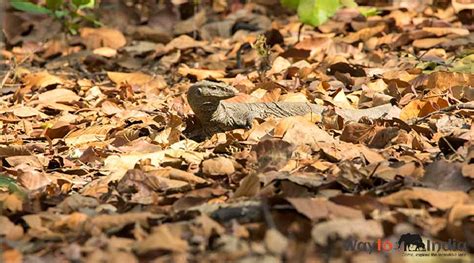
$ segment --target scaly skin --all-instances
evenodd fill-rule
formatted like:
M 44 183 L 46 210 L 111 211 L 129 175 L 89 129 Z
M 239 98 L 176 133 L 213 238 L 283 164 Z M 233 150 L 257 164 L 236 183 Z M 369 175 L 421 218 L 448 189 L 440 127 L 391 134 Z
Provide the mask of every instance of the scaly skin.
M 302 115 L 312 112 L 316 114 L 321 114 L 324 109 L 323 106 L 308 103 L 288 102 L 252 103 L 231 103 L 223 100 L 236 96 L 238 92 L 235 88 L 227 84 L 208 81 L 202 81 L 192 85 L 188 91 L 187 95 L 188 103 L 205 128 L 212 131 L 224 131 L 239 128 L 249 128 L 253 119 L 257 118 L 264 119 L 271 116 L 280 118 L 283 117 Z
M 234 97 L 238 94 L 238 90 L 227 84 L 208 81 L 201 81 L 192 85 L 189 89 L 187 95 L 187 99 L 189 104 L 205 129 L 205 133 L 212 133 L 240 128 L 249 128 L 253 119 L 257 118 L 264 119 L 272 116 L 277 118 L 301 115 L 305 115 L 309 113 L 321 114 L 326 107 L 314 104 L 298 102 L 281 102 L 259 103 L 237 103 L 223 101 L 226 99 Z M 351 120 L 356 121 L 365 116 L 372 119 L 381 118 L 392 106 L 389 104 L 373 107 L 370 111 L 362 109 L 353 110 L 343 109 L 339 109 L 338 114 L 342 116 L 347 120 Z

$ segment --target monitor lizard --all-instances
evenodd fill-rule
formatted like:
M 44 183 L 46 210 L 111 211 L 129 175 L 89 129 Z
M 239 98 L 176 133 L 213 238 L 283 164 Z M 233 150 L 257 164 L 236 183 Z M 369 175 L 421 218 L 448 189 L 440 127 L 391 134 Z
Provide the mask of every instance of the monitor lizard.
M 253 120 L 257 118 L 264 119 L 272 116 L 280 118 L 292 116 L 305 115 L 309 113 L 320 114 L 329 107 L 320 105 L 302 102 L 262 102 L 246 103 L 228 102 L 224 100 L 235 97 L 239 92 L 235 87 L 222 83 L 207 81 L 201 81 L 191 85 L 187 93 L 187 99 L 189 104 L 193 111 L 200 121 L 204 129 L 205 133 L 209 134 L 240 128 L 250 128 Z M 347 114 L 351 120 L 357 120 L 364 116 L 373 119 L 382 117 L 392 106 L 388 104 L 371 108 L 371 111 L 354 109 L 342 111 L 342 115 Z

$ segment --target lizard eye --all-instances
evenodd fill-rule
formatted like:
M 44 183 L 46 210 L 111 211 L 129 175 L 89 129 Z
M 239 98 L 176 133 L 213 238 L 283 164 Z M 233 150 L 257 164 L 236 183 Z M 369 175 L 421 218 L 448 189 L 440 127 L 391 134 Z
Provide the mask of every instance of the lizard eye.
M 202 95 L 202 90 L 203 89 L 199 88 L 196 90 L 198 95 Z

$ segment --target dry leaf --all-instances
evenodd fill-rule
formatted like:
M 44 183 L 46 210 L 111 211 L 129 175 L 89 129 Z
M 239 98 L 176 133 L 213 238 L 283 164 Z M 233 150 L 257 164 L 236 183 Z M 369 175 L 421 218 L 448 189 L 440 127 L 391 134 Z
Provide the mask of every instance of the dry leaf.
M 385 204 L 397 206 L 408 207 L 412 207 L 417 200 L 421 200 L 426 202 L 434 207 L 443 210 L 451 209 L 454 205 L 466 203 L 469 201 L 469 197 L 466 193 L 458 191 L 440 191 L 424 188 L 414 188 L 410 190 L 403 190 L 392 194 L 385 197 L 380 198 L 379 201 Z
M 267 231 L 264 238 L 264 242 L 268 250 L 272 253 L 277 255 L 281 255 L 285 253 L 287 249 L 289 243 L 286 237 L 281 233 L 277 230 L 272 228 Z
M 453 34 L 461 36 L 469 35 L 469 30 L 468 30 L 464 28 L 441 27 L 423 27 L 423 31 L 431 33 L 439 37 L 442 36 L 450 34 Z
M 180 75 L 185 76 L 191 75 L 196 77 L 198 80 L 202 80 L 210 78 L 218 80 L 219 79 L 223 78 L 225 75 L 225 71 L 221 70 L 216 70 L 198 69 L 190 68 L 184 64 L 179 67 L 178 72 Z
M 359 41 L 364 41 L 369 39 L 369 38 L 382 32 L 385 30 L 385 25 L 380 25 L 373 27 L 365 28 L 353 33 L 351 33 L 341 40 L 347 43 L 353 43 Z
M 449 39 L 447 38 L 425 38 L 423 39 L 417 39 L 413 41 L 413 46 L 417 48 L 421 48 L 426 49 L 432 48 L 440 45 L 444 43 L 449 41 Z
M 23 228 L 20 226 L 13 224 L 8 218 L 4 216 L 0 216 L 0 225 L 1 223 L 2 227 L 0 230 L 0 236 L 4 237 L 8 240 L 15 241 L 15 240 L 19 240 L 24 234 Z
M 218 158 L 209 159 L 202 162 L 202 171 L 205 175 L 213 177 L 216 176 L 228 176 L 234 173 L 235 169 L 232 160 L 229 159 L 224 157 L 216 157 Z
M 330 142 L 334 140 L 328 133 L 318 127 L 313 123 L 309 121 L 304 117 L 300 116 L 290 117 L 282 118 L 278 124 L 275 128 L 274 137 L 282 137 L 282 140 L 286 141 L 295 145 L 303 145 L 305 144 L 312 145 L 317 142 Z
M 92 126 L 82 129 L 77 130 L 70 133 L 65 137 L 65 142 L 69 145 L 76 146 L 93 142 L 102 142 L 106 140 L 109 133 L 114 127 L 110 125 L 99 125 L 97 126 Z
M 187 242 L 183 240 L 178 236 L 174 236 L 167 225 L 162 225 L 154 229 L 153 233 L 149 235 L 146 239 L 142 241 L 137 243 L 134 249 L 136 250 L 138 254 L 144 254 L 152 251 L 159 250 L 178 252 L 185 252 L 188 250 L 188 246 Z
M 80 35 L 84 44 L 85 44 L 87 48 L 92 50 L 103 47 L 108 47 L 116 50 L 126 45 L 126 40 L 123 34 L 119 31 L 115 29 L 103 27 L 101 28 L 80 28 Z
M 93 50 L 93 54 L 99 55 L 104 57 L 111 58 L 117 55 L 117 50 L 109 47 L 100 47 Z
M 258 194 L 258 193 L 260 189 L 260 182 L 258 176 L 254 174 L 251 174 L 242 179 L 239 186 L 236 190 L 234 194 L 234 198 L 243 197 L 243 196 L 252 197 Z
M 330 201 L 320 198 L 287 198 L 288 202 L 300 213 L 304 215 L 313 221 L 317 221 L 322 219 L 346 218 L 351 219 L 358 219 L 365 218 L 361 211 L 348 207 L 335 204 Z
M 327 245 L 330 239 L 338 238 L 345 239 L 351 237 L 356 238 L 360 240 L 371 240 L 383 237 L 384 233 L 381 223 L 374 220 L 356 219 L 336 219 L 334 220 L 325 222 L 317 224 L 314 226 L 311 233 L 314 241 L 319 245 Z

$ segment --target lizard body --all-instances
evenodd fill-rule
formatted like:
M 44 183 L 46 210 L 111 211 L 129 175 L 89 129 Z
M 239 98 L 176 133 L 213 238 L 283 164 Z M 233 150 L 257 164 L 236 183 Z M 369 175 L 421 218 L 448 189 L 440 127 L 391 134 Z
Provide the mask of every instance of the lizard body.
M 327 108 L 324 106 L 301 102 L 273 102 L 265 103 L 261 102 L 251 103 L 244 103 L 228 102 L 224 100 L 234 97 L 238 94 L 238 90 L 227 84 L 208 81 L 201 81 L 192 85 L 189 89 L 187 95 L 187 99 L 189 104 L 207 132 L 225 131 L 237 128 L 246 128 L 250 127 L 253 119 L 257 118 L 264 119 L 271 116 L 280 118 L 292 116 L 303 115 L 310 113 L 320 114 Z M 364 116 L 371 118 L 377 118 L 382 116 L 391 105 L 383 105 L 374 108 L 379 108 L 379 109 L 369 113 L 363 110 L 342 110 L 342 115 L 347 114 L 347 116 L 351 115 L 348 119 L 358 119 Z

